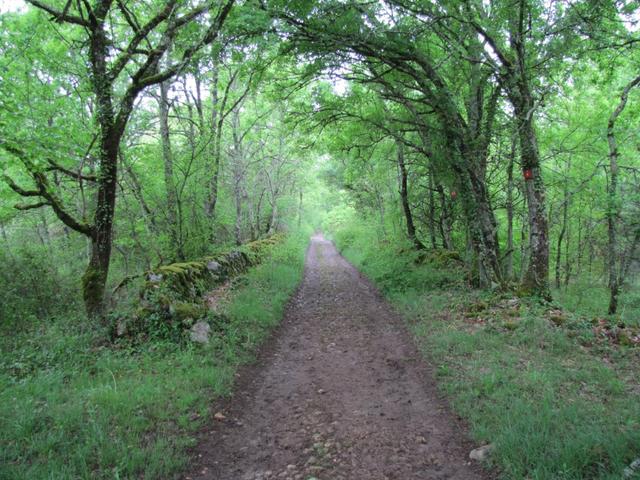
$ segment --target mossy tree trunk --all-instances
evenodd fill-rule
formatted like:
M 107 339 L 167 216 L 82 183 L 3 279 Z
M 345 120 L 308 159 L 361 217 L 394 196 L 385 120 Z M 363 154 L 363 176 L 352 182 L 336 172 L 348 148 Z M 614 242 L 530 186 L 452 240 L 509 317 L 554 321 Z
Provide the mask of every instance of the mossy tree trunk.
M 514 248 L 513 233 L 514 207 L 513 196 L 514 186 L 513 173 L 516 150 L 516 140 L 514 137 L 512 140 L 511 150 L 507 166 L 507 183 L 506 200 L 507 222 L 507 250 L 505 254 L 505 276 L 510 281 L 512 280 L 514 275 L 513 264 L 513 252 Z
M 430 238 L 431 245 L 434 250 L 437 248 L 436 234 L 435 217 L 436 213 L 435 204 L 435 188 L 433 176 L 430 171 L 428 175 L 429 181 L 429 188 L 428 211 L 428 222 Z
M 524 192 L 527 203 L 529 234 L 530 262 L 522 280 L 522 287 L 528 293 L 546 298 L 550 298 L 549 283 L 549 240 L 545 188 L 542 176 L 539 151 L 532 116 L 534 107 L 533 102 L 528 94 L 523 94 L 526 98 L 519 98 L 514 103 L 520 137 L 521 157 L 522 168 L 525 179 Z
M 607 210 L 608 242 L 608 269 L 610 297 L 608 313 L 613 314 L 617 313 L 619 292 L 624 280 L 624 275 L 627 269 L 617 264 L 625 265 L 625 257 L 618 261 L 617 223 L 620 216 L 620 203 L 618 197 L 618 177 L 619 173 L 618 160 L 619 153 L 615 133 L 615 125 L 618 118 L 626 106 L 629 93 L 635 87 L 640 84 L 640 75 L 625 86 L 616 109 L 612 113 L 608 122 L 607 135 L 609 150 L 609 180 L 607 190 L 608 197 Z M 638 236 L 637 234 L 630 253 L 634 251 Z
M 49 206 L 66 226 L 90 238 L 91 247 L 89 263 L 82 280 L 83 296 L 88 316 L 92 319 L 104 319 L 104 298 L 110 263 L 117 188 L 119 147 L 137 98 L 144 89 L 168 80 L 182 70 L 202 47 L 213 42 L 217 37 L 235 1 L 227 0 L 220 5 L 216 14 L 211 16 L 210 26 L 189 46 L 185 46 L 179 61 L 169 67 L 161 68 L 160 61 L 180 30 L 211 11 L 208 7 L 177 6 L 175 1 L 160 2 L 148 21 L 141 25 L 132 25 L 131 17 L 121 3 L 107 0 L 98 0 L 94 2 L 68 2 L 62 11 L 43 2 L 29 2 L 35 7 L 51 15 L 52 21 L 67 24 L 78 29 L 88 46 L 89 83 L 94 97 L 94 120 L 97 129 L 95 155 L 99 161 L 99 171 L 88 174 L 69 170 L 51 160 L 47 160 L 55 174 L 63 174 L 80 182 L 86 181 L 96 185 L 94 220 L 89 224 L 84 218 L 84 211 L 78 219 L 67 207 L 47 175 L 21 147 L 0 138 L 0 147 L 16 157 L 23 163 L 35 186 L 31 189 L 21 187 L 9 177 L 5 179 L 11 189 L 23 197 L 40 199 L 36 202 L 17 206 L 24 210 Z M 127 22 L 135 32 L 125 37 L 118 37 Z M 116 84 L 126 85 L 119 97 L 114 94 Z M 125 43 L 125 48 L 113 52 L 112 46 Z M 143 50 L 139 46 L 144 42 L 148 43 Z M 121 22 L 114 28 L 114 22 Z
M 425 247 L 417 237 L 414 223 L 408 196 L 408 175 L 405 162 L 404 149 L 404 143 L 396 139 L 397 159 L 400 188 L 400 196 L 406 224 L 407 234 L 414 246 L 418 250 L 423 250 Z

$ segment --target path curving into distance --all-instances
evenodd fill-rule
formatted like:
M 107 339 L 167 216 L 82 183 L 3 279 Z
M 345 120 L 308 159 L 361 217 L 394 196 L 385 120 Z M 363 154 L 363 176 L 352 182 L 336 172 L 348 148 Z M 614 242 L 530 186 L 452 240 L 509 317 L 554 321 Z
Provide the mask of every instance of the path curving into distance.
M 373 287 L 337 251 L 331 242 L 316 234 L 312 239 L 307 255 L 303 282 L 290 303 L 282 325 L 261 353 L 259 363 L 243 371 L 233 398 L 225 404 L 225 419 L 208 427 L 196 451 L 197 462 L 185 479 L 212 480 L 430 480 L 440 479 L 473 480 L 491 478 L 468 460 L 469 446 L 457 421 L 437 392 L 431 371 L 422 359 L 399 317 Z

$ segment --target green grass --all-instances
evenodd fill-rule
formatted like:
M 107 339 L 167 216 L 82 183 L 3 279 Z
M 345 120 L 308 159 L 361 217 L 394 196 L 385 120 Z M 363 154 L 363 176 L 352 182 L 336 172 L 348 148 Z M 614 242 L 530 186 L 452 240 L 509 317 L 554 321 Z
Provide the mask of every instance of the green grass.
M 609 291 L 604 285 L 596 283 L 592 281 L 576 281 L 567 287 L 554 290 L 554 298 L 567 309 L 585 316 L 592 317 L 603 317 L 607 314 L 609 299 Z M 619 305 L 617 317 L 620 321 L 632 326 L 640 327 L 640 289 L 638 284 L 625 286 L 619 298 Z
M 255 349 L 281 319 L 285 304 L 299 282 L 302 273 L 306 236 L 291 235 L 283 244 L 276 246 L 267 260 L 243 277 L 228 306 L 229 324 L 207 347 L 158 342 L 132 347 L 124 343 L 118 346 L 100 346 L 100 334 L 87 327 L 80 315 L 52 318 L 47 323 L 13 332 L 3 332 L 0 348 L 0 479 L 117 479 L 132 478 L 159 479 L 175 478 L 188 462 L 187 448 L 195 443 L 194 431 L 208 419 L 210 404 L 217 396 L 230 394 L 237 366 L 251 359 Z
M 495 449 L 489 461 L 500 473 L 501 478 L 512 480 L 544 480 L 621 479 L 624 468 L 640 455 L 640 361 L 639 349 L 606 344 L 589 345 L 593 342 L 592 324 L 576 315 L 560 328 L 547 319 L 546 310 L 534 302 L 522 302 L 517 315 L 504 308 L 490 307 L 477 314 L 464 314 L 472 304 L 490 305 L 502 301 L 494 294 L 468 290 L 461 281 L 462 275 L 455 267 L 416 263 L 403 240 L 381 243 L 370 233 L 372 229 L 355 222 L 345 228 L 334 230 L 334 239 L 347 258 L 372 279 L 404 315 L 425 357 L 435 365 L 439 386 L 447 395 L 455 411 L 467 421 L 472 438 L 479 444 L 494 443 Z M 593 298 L 583 296 L 581 306 L 572 305 L 578 314 L 589 315 L 597 306 Z M 577 296 L 570 291 L 558 300 L 567 308 L 577 301 Z

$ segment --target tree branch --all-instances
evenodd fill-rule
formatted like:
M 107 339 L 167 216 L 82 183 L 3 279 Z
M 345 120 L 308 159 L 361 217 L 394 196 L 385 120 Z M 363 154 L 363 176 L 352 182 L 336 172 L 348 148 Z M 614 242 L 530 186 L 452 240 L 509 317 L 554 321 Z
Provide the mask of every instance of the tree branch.
M 40 208 L 45 206 L 49 206 L 52 205 L 48 202 L 46 201 L 43 201 L 32 204 L 25 204 L 19 203 L 14 205 L 15 209 L 23 211 Z
M 65 168 L 57 163 L 51 159 L 47 159 L 47 161 L 51 166 L 46 170 L 51 171 L 53 170 L 62 172 L 64 174 L 77 180 L 83 180 L 93 182 L 97 182 L 97 177 L 94 175 L 84 175 L 79 172 L 75 172 Z
M 118 2 L 120 9 L 127 20 L 136 33 L 129 43 L 125 50 L 115 61 L 109 73 L 109 77 L 113 80 L 118 76 L 137 51 L 137 48 L 141 41 L 145 39 L 150 32 L 160 24 L 171 16 L 175 9 L 176 4 L 176 0 L 172 0 L 167 2 L 164 9 L 143 26 L 142 28 L 138 28 L 128 14 L 123 13 L 127 10 Z
M 90 23 L 80 17 L 67 13 L 69 8 L 69 4 L 66 5 L 63 11 L 60 11 L 38 0 L 25 0 L 30 4 L 52 15 L 53 18 L 58 22 L 65 22 L 74 24 L 89 28 L 90 28 Z
M 37 197 L 41 196 L 41 192 L 36 190 L 26 190 L 17 185 L 8 175 L 3 175 L 3 179 L 11 189 L 16 193 L 22 196 L 27 197 Z
M 11 189 L 22 196 L 29 197 L 41 197 L 45 199 L 45 203 L 51 206 L 58 218 L 70 228 L 89 237 L 93 236 L 94 227 L 86 222 L 79 221 L 72 216 L 64 207 L 62 201 L 54 191 L 50 187 L 49 182 L 45 174 L 39 171 L 34 167 L 33 163 L 21 149 L 8 144 L 4 141 L 0 139 L 0 146 L 13 155 L 22 161 L 37 186 L 38 190 L 25 190 L 20 187 L 7 176 L 3 176 Z

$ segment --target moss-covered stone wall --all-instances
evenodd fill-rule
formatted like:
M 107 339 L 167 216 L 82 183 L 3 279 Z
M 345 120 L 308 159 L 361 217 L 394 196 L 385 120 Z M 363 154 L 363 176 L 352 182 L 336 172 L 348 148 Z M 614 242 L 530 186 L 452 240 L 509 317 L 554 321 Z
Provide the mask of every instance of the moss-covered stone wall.
M 279 234 L 267 238 L 251 242 L 239 247 L 218 254 L 187 262 L 174 263 L 161 266 L 145 273 L 138 299 L 128 315 L 116 318 L 113 327 L 113 334 L 117 337 L 129 336 L 152 335 L 177 339 L 184 337 L 184 333 L 197 321 L 207 316 L 208 312 L 204 296 L 217 286 L 244 272 L 252 266 L 260 263 L 274 245 L 282 240 L 283 236 Z

